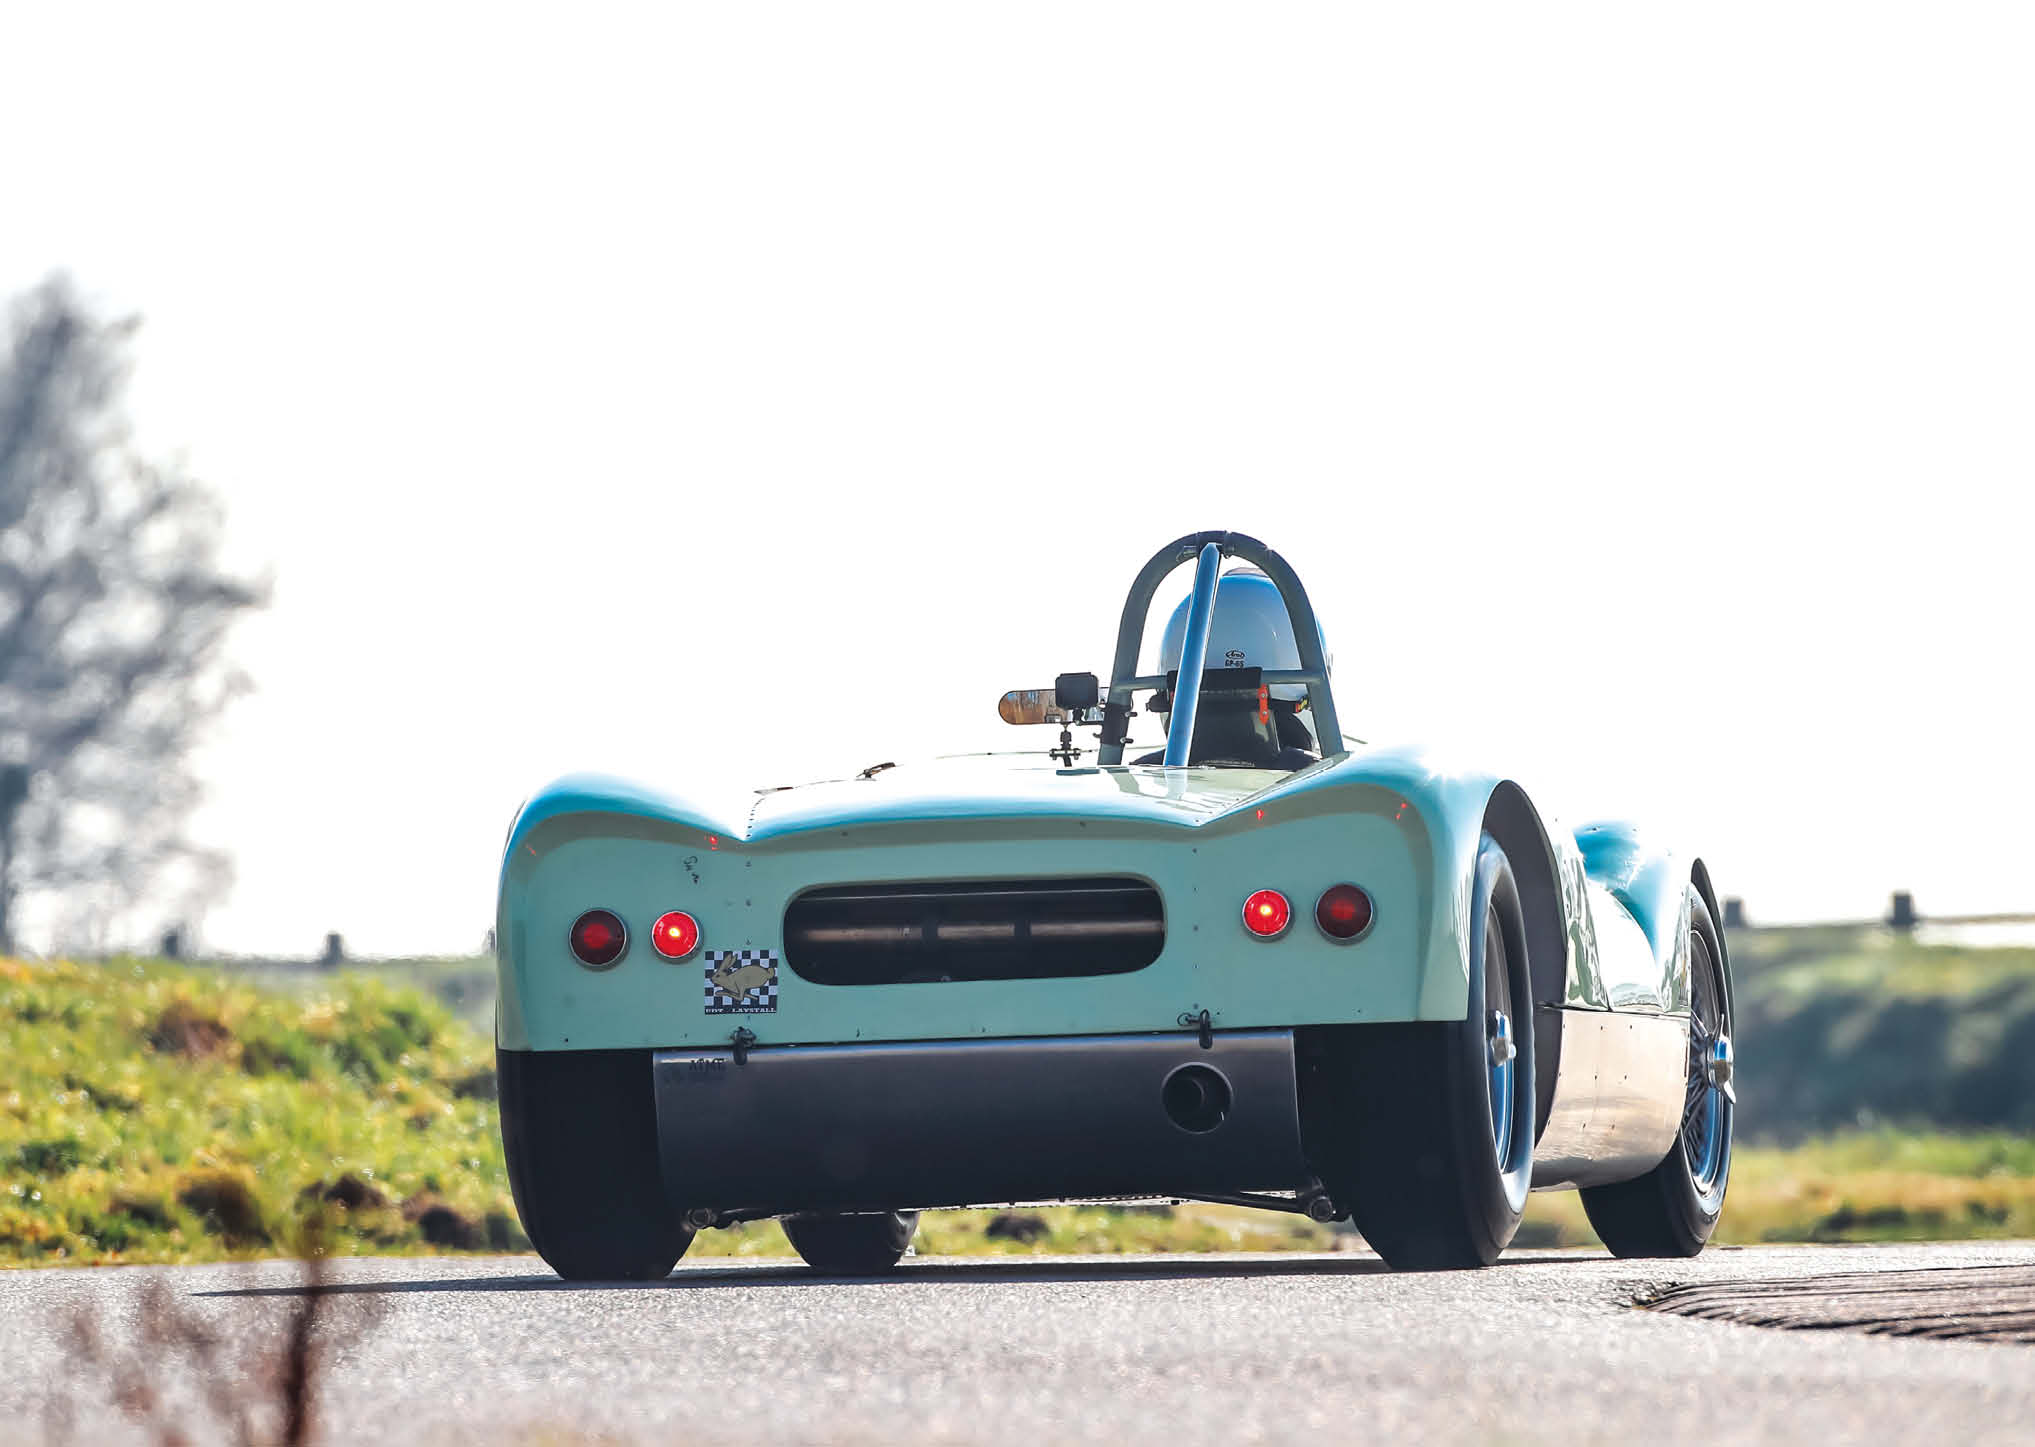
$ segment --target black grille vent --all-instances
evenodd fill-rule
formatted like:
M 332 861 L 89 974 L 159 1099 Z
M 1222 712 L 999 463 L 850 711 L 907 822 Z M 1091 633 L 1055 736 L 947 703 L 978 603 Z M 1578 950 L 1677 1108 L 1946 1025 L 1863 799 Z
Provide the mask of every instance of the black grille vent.
M 1132 972 L 1153 963 L 1163 949 L 1165 929 L 1162 901 L 1155 887 L 1132 878 L 1081 878 L 826 887 L 805 892 L 792 902 L 785 915 L 786 961 L 798 977 L 817 984 L 855 985 L 1096 976 Z

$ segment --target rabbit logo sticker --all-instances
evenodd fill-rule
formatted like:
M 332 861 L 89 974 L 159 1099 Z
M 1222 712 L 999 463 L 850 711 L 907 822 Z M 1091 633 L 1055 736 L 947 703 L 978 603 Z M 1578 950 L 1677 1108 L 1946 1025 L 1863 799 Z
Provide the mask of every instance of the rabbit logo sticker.
M 708 951 L 705 957 L 705 1014 L 710 1015 L 775 1013 L 777 1008 L 778 964 L 774 951 L 743 949 L 737 950 Z

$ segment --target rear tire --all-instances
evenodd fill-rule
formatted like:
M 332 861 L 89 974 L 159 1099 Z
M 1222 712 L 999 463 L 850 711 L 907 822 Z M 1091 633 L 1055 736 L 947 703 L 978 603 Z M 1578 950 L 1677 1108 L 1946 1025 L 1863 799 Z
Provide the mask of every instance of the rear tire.
M 645 1281 L 666 1278 L 691 1242 L 693 1231 L 667 1202 L 661 1180 L 650 1057 L 648 1051 L 497 1052 L 501 1127 L 511 1186 L 519 1216 L 535 1249 L 560 1277 L 570 1281 Z
M 1395 1269 L 1459 1269 L 1494 1262 L 1517 1230 L 1530 1181 L 1535 1110 L 1531 975 L 1521 903 L 1509 863 L 1497 840 L 1486 834 L 1480 842 L 1472 888 L 1468 1006 L 1463 1020 L 1331 1027 L 1304 1035 L 1303 1125 L 1311 1155 L 1333 1201 L 1349 1206 L 1364 1240 Z M 1501 1065 L 1499 1041 L 1509 1039 L 1514 1054 Z
M 915 1235 L 919 1212 L 893 1211 L 867 1214 L 794 1216 L 783 1219 L 783 1228 L 794 1249 L 811 1268 L 823 1274 L 843 1276 L 878 1275 L 895 1267 Z
M 1693 892 L 1689 946 L 1691 1026 L 1682 1124 L 1673 1147 L 1655 1169 L 1635 1180 L 1580 1191 L 1585 1212 L 1595 1232 L 1614 1255 L 1624 1258 L 1683 1258 L 1696 1256 L 1710 1239 L 1721 1216 L 1729 1178 L 1735 1105 L 1709 1078 L 1706 1068 L 1711 1046 L 1719 1037 L 1729 1041 L 1732 1024 L 1730 991 L 1719 931 L 1704 900 Z

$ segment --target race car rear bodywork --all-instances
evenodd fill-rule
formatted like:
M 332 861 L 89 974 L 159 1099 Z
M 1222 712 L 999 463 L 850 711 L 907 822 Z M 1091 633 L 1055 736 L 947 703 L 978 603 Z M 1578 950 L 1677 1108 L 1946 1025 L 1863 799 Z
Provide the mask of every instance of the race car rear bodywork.
M 655 1150 L 667 1208 L 702 1223 L 758 1216 L 1143 1194 L 1284 1201 L 1333 1215 L 1314 1143 L 1324 1095 L 1308 1079 L 1371 1037 L 1350 1031 L 1504 1014 L 1486 999 L 1480 861 L 1495 847 L 1516 880 L 1520 989 L 1487 1045 L 1496 1072 L 1520 1031 L 1535 1185 L 1594 1185 L 1643 1175 L 1673 1149 L 1689 1104 L 1691 919 L 1716 912 L 1707 877 L 1610 824 L 1572 833 L 1539 815 L 1520 786 L 1495 774 L 1445 769 L 1412 750 L 1336 750 L 1302 770 L 1120 764 L 1105 747 L 1096 766 L 1010 757 L 951 761 L 753 796 L 731 811 L 601 777 L 565 778 L 526 802 L 504 850 L 497 927 L 506 1134 L 514 1091 L 545 1092 L 545 1061 L 594 1061 L 636 1095 L 655 1141 L 630 1136 L 614 1150 Z M 1199 559 L 1212 597 L 1211 549 L 1284 563 L 1248 538 L 1202 534 L 1153 560 Z M 1315 913 L 1331 889 L 1360 888 L 1364 926 L 1339 939 Z M 591 910 L 620 925 L 619 950 L 590 967 L 573 940 Z M 520 1201 L 543 1165 L 510 1139 Z M 1112 700 L 1158 680 L 1134 678 L 1135 648 L 1112 680 Z M 1274 891 L 1286 915 L 1246 921 L 1246 899 Z M 1317 653 L 1295 675 L 1326 703 L 1326 670 Z M 1142 574 L 1124 630 L 1141 629 L 1150 591 Z

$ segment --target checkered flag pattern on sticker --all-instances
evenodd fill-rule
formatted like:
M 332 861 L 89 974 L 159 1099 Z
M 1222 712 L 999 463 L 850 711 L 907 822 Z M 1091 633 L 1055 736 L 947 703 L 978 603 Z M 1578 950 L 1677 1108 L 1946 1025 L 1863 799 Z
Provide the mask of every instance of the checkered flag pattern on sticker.
M 778 961 L 774 951 L 755 949 L 706 951 L 704 972 L 705 984 L 705 1013 L 709 1015 L 776 1013 L 778 997 Z

